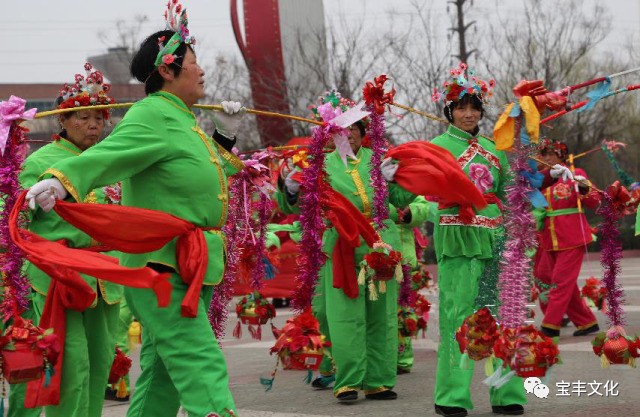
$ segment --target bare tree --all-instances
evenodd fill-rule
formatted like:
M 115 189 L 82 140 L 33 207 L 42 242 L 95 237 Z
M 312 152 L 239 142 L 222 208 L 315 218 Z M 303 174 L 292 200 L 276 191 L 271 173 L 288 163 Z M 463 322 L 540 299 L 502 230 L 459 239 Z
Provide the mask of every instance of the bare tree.
M 468 50 L 467 47 L 467 30 L 477 22 L 475 21 L 465 23 L 465 4 L 468 0 L 449 0 L 447 4 L 453 4 L 455 7 L 455 25 L 448 30 L 458 33 L 458 51 L 457 58 L 462 62 L 469 63 L 469 59 L 472 54 L 477 51 L 476 49 Z
M 144 24 L 149 20 L 146 15 L 136 15 L 130 20 L 118 19 L 115 24 L 115 29 L 111 28 L 109 30 L 103 29 L 98 32 L 98 37 L 103 44 L 109 48 L 123 48 L 126 50 L 127 60 L 130 62 L 135 52 L 138 48 L 142 40 L 142 31 Z

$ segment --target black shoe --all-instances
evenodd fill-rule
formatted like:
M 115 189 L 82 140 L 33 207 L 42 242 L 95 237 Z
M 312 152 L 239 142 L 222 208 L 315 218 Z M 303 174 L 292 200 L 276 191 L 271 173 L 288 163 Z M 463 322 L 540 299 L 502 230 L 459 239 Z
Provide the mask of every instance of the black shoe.
M 560 336 L 560 331 L 556 329 L 552 329 L 547 327 L 541 326 L 540 329 L 541 333 L 542 333 L 546 336 L 551 338 Z
M 412 371 L 408 368 L 404 368 L 398 367 L 397 370 L 397 375 L 407 374 L 411 372 Z
M 572 336 L 584 336 L 593 333 L 598 332 L 600 329 L 598 324 L 597 323 L 587 328 L 580 329 L 574 332 Z
M 465 417 L 468 415 L 467 410 L 461 407 L 456 407 L 442 406 L 434 404 L 436 414 L 448 417 Z
M 311 385 L 313 388 L 321 390 L 328 389 L 335 380 L 335 376 L 334 375 L 330 375 L 328 376 L 319 376 L 314 379 L 311 383 Z
M 520 415 L 524 414 L 524 409 L 522 405 L 518 404 L 510 404 L 512 405 L 500 406 L 492 406 L 492 409 L 493 413 L 507 415 Z
M 569 323 L 571 323 L 571 321 L 568 317 L 564 317 L 561 322 L 561 327 L 568 327 Z
M 340 394 L 336 395 L 336 397 L 340 402 L 347 403 L 353 402 L 357 400 L 358 398 L 358 392 L 355 390 L 350 390 L 342 392 Z
M 366 394 L 365 397 L 366 399 L 375 400 L 394 400 L 398 398 L 397 393 L 391 390 L 386 390 L 370 394 Z

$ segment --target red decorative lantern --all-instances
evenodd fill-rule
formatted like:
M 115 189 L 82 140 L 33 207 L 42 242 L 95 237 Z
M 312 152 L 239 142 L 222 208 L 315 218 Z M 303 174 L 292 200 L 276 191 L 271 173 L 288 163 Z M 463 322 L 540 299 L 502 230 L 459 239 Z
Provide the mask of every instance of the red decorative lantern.
M 236 304 L 236 311 L 239 321 L 234 329 L 233 334 L 236 338 L 240 338 L 242 333 L 241 324 L 247 324 L 250 334 L 254 339 L 261 340 L 261 325 L 267 323 L 269 319 L 276 317 L 276 310 L 272 303 L 271 303 L 258 292 L 257 291 L 244 297 Z
M 490 311 L 487 307 L 480 309 L 465 319 L 462 325 L 456 332 L 456 339 L 458 342 L 461 353 L 467 353 L 470 359 L 478 361 L 491 356 L 493 347 L 498 336 L 497 324 Z
M 532 325 L 518 328 L 518 337 L 515 344 L 515 349 L 513 358 L 511 362 L 511 368 L 515 371 L 517 376 L 524 378 L 533 377 L 543 377 L 546 373 L 548 369 L 559 361 L 559 351 L 557 346 L 552 339 L 544 335 Z
M 603 311 L 605 306 L 605 300 L 607 296 L 607 291 L 606 287 L 601 287 L 601 281 L 596 278 L 592 276 L 593 277 L 587 278 L 585 285 L 581 289 L 581 295 L 586 298 L 588 302 L 597 308 L 598 310 Z
M 319 331 L 319 323 L 309 309 L 294 318 L 288 319 L 284 327 L 280 330 L 278 339 L 275 344 L 271 349 L 271 353 L 277 353 L 283 365 L 284 369 L 294 369 L 314 371 L 318 370 L 324 354 L 324 348 L 331 345 Z
M 400 336 L 405 337 L 415 337 L 420 329 L 419 326 L 419 318 L 415 311 L 411 308 L 406 307 L 402 307 L 398 309 L 398 329 Z M 426 321 L 424 324 L 426 328 Z
M 115 349 L 115 355 L 109 375 L 108 382 L 116 392 L 116 398 L 124 398 L 128 395 L 125 377 L 129 372 L 132 362 L 132 360 L 123 352 L 117 347 Z
M 635 368 L 635 359 L 640 357 L 640 340 L 638 337 L 632 338 L 627 336 L 623 328 L 619 326 L 614 326 L 605 333 L 599 333 L 592 343 L 593 350 L 596 355 L 601 357 L 601 364 L 604 369 L 610 364 L 627 364 Z
M 364 256 L 361 264 L 362 268 L 358 277 L 358 285 L 364 285 L 367 277 L 368 279 L 369 298 L 372 300 L 377 300 L 377 292 L 386 293 L 386 282 L 395 277 L 397 282 L 401 282 L 403 277 L 401 261 L 402 257 L 401 253 L 390 249 L 388 245 L 381 242 L 374 244 L 374 249 L 369 253 Z M 377 291 L 374 282 L 379 282 Z
M 305 347 L 299 351 L 291 353 L 286 352 L 280 355 L 284 370 L 285 369 L 318 371 L 323 358 L 324 354 L 322 349 L 318 350 L 312 349 Z
M 58 338 L 53 334 L 51 329 L 45 331 L 33 325 L 31 321 L 18 316 L 14 320 L 13 325 L 7 328 L 5 334 L 0 339 L 2 370 L 3 377 L 11 384 L 22 383 L 42 378 L 47 372 L 51 372 L 57 360 L 60 349 Z

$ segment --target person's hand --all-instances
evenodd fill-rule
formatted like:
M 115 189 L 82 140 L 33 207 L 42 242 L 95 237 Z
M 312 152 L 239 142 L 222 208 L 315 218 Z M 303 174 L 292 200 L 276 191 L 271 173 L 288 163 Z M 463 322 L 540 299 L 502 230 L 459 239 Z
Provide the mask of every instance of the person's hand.
M 581 175 L 575 175 L 574 178 L 574 180 L 578 182 L 587 183 L 587 178 Z
M 293 175 L 297 173 L 296 171 L 291 171 L 287 176 L 285 179 L 285 187 L 287 192 L 294 195 L 299 193 L 300 189 L 300 183 L 294 179 L 293 180 Z
M 381 171 L 383 176 L 387 182 L 393 182 L 395 174 L 399 166 L 389 157 L 384 159 L 380 166 Z
M 555 164 L 550 171 L 550 174 L 552 178 L 561 178 L 565 181 L 569 180 L 573 180 L 574 178 L 573 174 L 569 168 L 560 164 Z
M 223 108 L 224 112 L 213 112 L 213 119 L 217 131 L 224 136 L 231 139 L 235 137 L 246 110 L 241 104 L 240 102 L 228 101 L 223 101 L 221 104 Z
M 40 206 L 45 212 L 49 212 L 54 206 L 57 199 L 64 199 L 68 195 L 67 191 L 58 179 L 54 178 L 51 178 L 40 181 L 32 186 L 27 193 L 26 197 L 29 206 L 32 210 L 36 210 L 36 205 Z

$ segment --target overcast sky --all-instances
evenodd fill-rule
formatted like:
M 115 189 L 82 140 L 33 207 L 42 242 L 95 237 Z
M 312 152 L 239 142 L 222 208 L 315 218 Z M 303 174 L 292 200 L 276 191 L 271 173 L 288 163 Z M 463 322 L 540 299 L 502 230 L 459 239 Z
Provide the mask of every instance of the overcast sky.
M 26 0 L 2 1 L 3 24 L 0 28 L 0 53 L 3 58 L 0 67 L 0 83 L 59 83 L 71 81 L 75 72 L 81 72 L 87 56 L 104 53 L 107 46 L 97 37 L 100 31 L 113 31 L 117 19 L 131 19 L 138 14 L 150 17 L 143 30 L 145 35 L 164 28 L 162 17 L 165 0 Z M 199 59 L 204 63 L 214 58 L 218 50 L 238 53 L 230 22 L 229 0 L 182 0 L 189 11 L 190 29 L 197 38 Z M 397 12 L 410 12 L 412 0 L 324 0 L 325 15 L 346 14 L 355 18 L 362 16 L 369 27 L 384 24 L 390 7 Z M 614 30 L 602 47 L 608 49 L 619 48 L 626 38 L 632 38 L 640 45 L 640 0 L 608 0 L 599 2 L 612 14 Z M 472 19 L 484 21 L 491 20 L 498 5 L 505 14 L 516 16 L 522 9 L 523 0 L 474 0 Z M 437 30 L 444 35 L 451 22 L 445 10 L 447 0 L 425 0 L 434 10 L 434 14 L 442 28 Z M 580 4 L 592 5 L 595 0 L 586 0 Z

